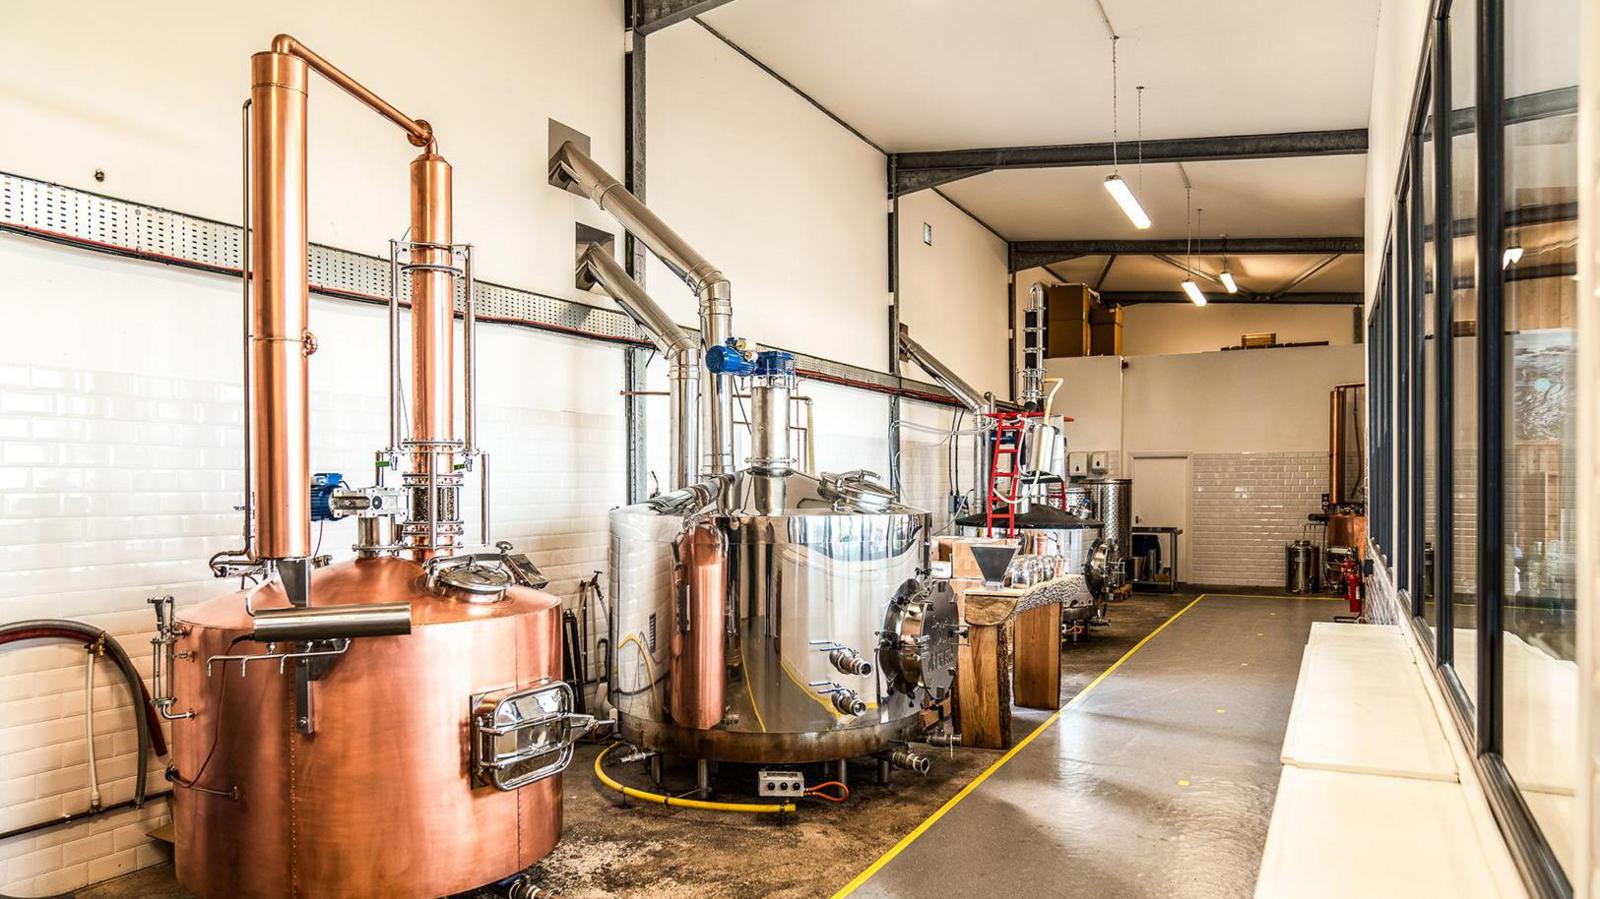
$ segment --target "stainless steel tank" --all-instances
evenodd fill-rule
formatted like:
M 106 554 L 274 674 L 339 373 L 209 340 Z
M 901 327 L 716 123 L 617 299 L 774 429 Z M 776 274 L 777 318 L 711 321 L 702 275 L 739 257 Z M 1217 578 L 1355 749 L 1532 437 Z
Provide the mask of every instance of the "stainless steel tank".
M 1092 493 L 1089 488 L 1079 483 L 1074 482 L 1066 485 L 1063 490 L 1063 499 L 1065 511 L 1083 518 L 1092 519 L 1096 518 L 1094 511 L 1094 501 Z
M 1286 544 L 1285 548 L 1286 564 L 1286 590 L 1292 593 L 1311 593 L 1319 589 L 1320 557 L 1319 547 L 1310 541 L 1302 539 Z
M 861 472 L 815 478 L 798 472 L 748 469 L 611 512 L 613 621 L 610 695 L 623 737 L 647 748 L 700 759 L 741 762 L 810 762 L 874 754 L 922 732 L 922 711 L 950 695 L 959 625 L 948 585 L 918 580 L 928 558 L 929 514 L 900 504 Z
M 1128 557 L 1132 551 L 1132 536 L 1133 518 L 1131 509 L 1132 479 L 1099 478 L 1083 481 L 1082 485 L 1088 490 L 1091 497 L 1094 516 L 1101 522 L 1104 535 L 1113 546 L 1113 557 L 1119 561 Z

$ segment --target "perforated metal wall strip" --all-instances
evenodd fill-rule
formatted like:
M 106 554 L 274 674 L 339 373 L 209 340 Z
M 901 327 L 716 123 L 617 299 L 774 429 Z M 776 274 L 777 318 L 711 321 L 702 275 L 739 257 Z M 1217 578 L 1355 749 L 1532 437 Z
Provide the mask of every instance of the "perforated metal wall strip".
M 0 171 L 0 230 L 128 257 L 237 276 L 240 271 L 241 227 L 234 225 Z M 621 312 L 480 280 L 477 284 L 478 315 L 483 319 L 611 342 L 649 344 L 636 322 Z M 312 243 L 309 254 L 311 291 L 328 297 L 387 304 L 391 267 L 385 258 Z M 950 405 L 954 400 L 937 385 L 898 379 L 885 373 L 797 353 L 797 366 L 805 377 Z M 409 285 L 403 285 L 402 298 L 409 294 Z

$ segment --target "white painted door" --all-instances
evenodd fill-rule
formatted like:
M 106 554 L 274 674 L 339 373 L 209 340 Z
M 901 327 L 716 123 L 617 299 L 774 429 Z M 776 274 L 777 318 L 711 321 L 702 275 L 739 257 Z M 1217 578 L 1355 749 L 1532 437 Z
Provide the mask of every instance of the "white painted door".
M 1186 581 L 1189 567 L 1188 541 L 1192 533 L 1190 522 L 1190 479 L 1189 460 L 1186 455 L 1155 455 L 1143 456 L 1135 454 L 1133 458 L 1132 474 L 1133 484 L 1133 516 L 1135 526 L 1173 526 L 1182 528 L 1184 532 L 1180 537 L 1178 581 Z

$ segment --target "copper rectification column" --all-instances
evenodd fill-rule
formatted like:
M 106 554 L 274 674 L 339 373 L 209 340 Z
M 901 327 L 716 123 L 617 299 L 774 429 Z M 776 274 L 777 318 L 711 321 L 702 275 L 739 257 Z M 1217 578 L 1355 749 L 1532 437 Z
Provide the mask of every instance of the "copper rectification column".
M 428 476 L 435 486 L 426 500 L 440 520 L 459 517 L 451 502 L 459 492 L 440 485 L 453 473 L 450 456 L 435 451 L 440 443 L 453 440 L 454 302 L 452 244 L 452 172 L 449 163 L 430 148 L 410 164 L 411 237 L 413 244 L 410 266 L 413 345 L 413 439 L 424 444 L 414 455 L 413 472 Z M 430 543 L 448 542 L 453 538 L 440 534 L 426 539 Z M 420 561 L 434 553 L 424 549 L 417 554 Z
M 249 248 L 253 313 L 250 349 L 255 378 L 250 386 L 254 460 L 252 468 L 258 556 L 263 559 L 305 558 L 311 555 L 308 420 L 308 355 L 315 348 L 307 327 L 307 63 L 301 59 L 280 52 L 260 52 L 251 57 L 251 227 L 256 235 Z

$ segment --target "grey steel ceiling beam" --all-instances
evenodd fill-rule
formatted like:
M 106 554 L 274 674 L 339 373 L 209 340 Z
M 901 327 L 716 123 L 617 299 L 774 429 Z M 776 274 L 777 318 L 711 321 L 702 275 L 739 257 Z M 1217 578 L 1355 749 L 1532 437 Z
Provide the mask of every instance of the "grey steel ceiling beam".
M 1224 242 L 1221 238 L 1195 239 L 1192 244 L 1180 239 L 1099 239 L 1014 242 L 1012 258 L 1013 272 L 1088 255 L 1183 255 L 1190 252 L 1194 255 L 1222 255 Z M 1362 254 L 1363 237 L 1241 238 L 1229 237 L 1225 242 L 1228 256 Z
M 1117 258 L 1115 254 L 1107 255 L 1106 261 L 1096 278 L 1092 288 L 1096 292 L 1102 291 L 1105 282 Z
M 1285 294 L 1277 297 L 1267 297 L 1262 295 L 1228 294 L 1207 294 L 1208 304 L 1303 305 L 1335 305 L 1358 306 L 1364 304 L 1364 295 L 1359 292 L 1306 292 Z M 1102 302 L 1115 305 L 1133 305 L 1153 303 L 1191 304 L 1191 300 L 1182 291 L 1115 291 L 1100 293 Z
M 908 152 L 897 154 L 896 195 L 902 195 L 991 171 L 1009 169 L 1098 166 L 1113 165 L 1113 144 L 1105 143 Z M 1143 142 L 1142 158 L 1145 163 L 1160 163 L 1362 154 L 1367 151 L 1368 139 L 1366 129 L 1331 130 L 1155 140 Z M 1129 152 L 1119 154 L 1122 161 L 1133 162 L 1132 145 L 1123 141 Z
M 1282 287 L 1272 293 L 1273 297 L 1281 296 L 1288 293 L 1335 262 L 1340 258 L 1340 254 L 1333 254 L 1318 262 L 1292 279 Z
M 730 0 L 636 0 L 636 20 L 633 27 L 637 33 L 646 35 L 678 23 L 690 20 L 732 1 Z

